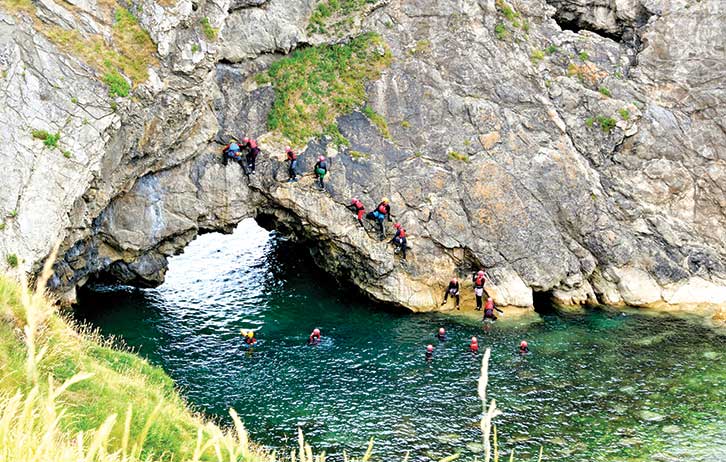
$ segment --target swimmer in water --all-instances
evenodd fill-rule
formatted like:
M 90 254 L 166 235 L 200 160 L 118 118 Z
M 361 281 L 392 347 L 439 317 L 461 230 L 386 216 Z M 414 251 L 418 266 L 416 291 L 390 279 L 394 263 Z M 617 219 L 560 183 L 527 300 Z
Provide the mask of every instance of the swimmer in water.
M 321 341 L 321 333 L 319 329 L 315 328 L 310 335 L 308 342 L 308 345 L 318 345 Z
M 471 338 L 471 342 L 469 347 L 471 352 L 474 353 L 478 353 L 479 349 L 477 337 L 476 338 L 475 336 Z
M 436 335 L 437 339 L 440 341 L 446 341 L 447 339 L 447 337 L 445 329 L 442 327 L 441 327 Z
M 254 336 L 254 332 L 252 331 L 248 331 L 245 335 L 244 341 L 246 345 L 253 346 L 257 341 L 257 340 Z
M 433 359 L 433 353 L 434 349 L 433 345 L 429 344 L 430 345 L 427 345 L 425 356 L 426 360 L 429 361 Z
M 525 340 L 522 340 L 519 346 L 519 353 L 520 355 L 524 355 L 529 353 L 528 344 Z

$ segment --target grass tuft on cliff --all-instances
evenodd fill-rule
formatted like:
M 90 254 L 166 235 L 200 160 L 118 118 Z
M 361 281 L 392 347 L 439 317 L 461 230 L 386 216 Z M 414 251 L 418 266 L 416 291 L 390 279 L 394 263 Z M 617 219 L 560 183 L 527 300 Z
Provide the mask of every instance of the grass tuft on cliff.
M 279 132 L 294 144 L 299 145 L 305 144 L 309 139 L 328 134 L 339 134 L 336 123 L 337 118 L 362 107 L 365 101 L 365 82 L 379 78 L 383 69 L 392 63 L 392 54 L 379 35 L 371 33 L 360 36 L 344 44 L 328 45 L 307 48 L 295 51 L 290 56 L 273 63 L 268 71 L 257 77 L 258 83 L 271 82 L 275 92 L 275 100 L 268 118 L 268 128 Z M 336 139 L 337 144 L 345 144 L 342 140 Z

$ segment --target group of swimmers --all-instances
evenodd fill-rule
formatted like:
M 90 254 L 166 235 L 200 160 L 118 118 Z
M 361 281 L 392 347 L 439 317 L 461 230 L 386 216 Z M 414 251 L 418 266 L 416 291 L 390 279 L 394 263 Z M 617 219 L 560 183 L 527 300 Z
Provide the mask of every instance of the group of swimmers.
M 320 344 L 322 340 L 321 332 L 319 328 L 314 328 L 309 337 L 306 345 L 314 346 Z M 253 331 L 246 331 L 242 330 L 241 332 L 244 337 L 244 343 L 250 347 L 255 345 L 257 341 Z M 474 354 L 479 352 L 478 338 L 474 335 L 471 339 L 469 346 L 469 351 Z M 440 342 L 444 342 L 448 340 L 448 336 L 444 327 L 440 327 L 435 336 Z M 521 355 L 529 354 L 528 342 L 522 339 L 517 352 Z M 425 355 L 426 360 L 433 360 L 434 347 L 432 344 L 427 344 Z

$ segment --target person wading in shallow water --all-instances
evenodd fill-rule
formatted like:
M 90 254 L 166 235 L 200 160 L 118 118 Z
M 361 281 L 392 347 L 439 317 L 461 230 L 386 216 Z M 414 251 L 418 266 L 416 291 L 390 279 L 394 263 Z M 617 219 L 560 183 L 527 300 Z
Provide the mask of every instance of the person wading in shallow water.
M 460 286 L 457 278 L 453 278 L 450 282 L 444 294 L 444 299 L 441 306 L 444 306 L 447 302 L 449 296 L 455 299 L 456 303 L 456 309 L 459 310 L 460 308 Z
M 471 342 L 469 346 L 471 352 L 474 353 L 478 353 L 479 349 L 479 347 L 477 337 L 475 337 L 475 336 L 471 338 Z
M 528 345 L 527 341 L 523 340 L 522 340 L 519 346 L 519 350 L 518 350 L 520 355 L 525 355 L 529 353 Z
M 316 345 L 320 344 L 321 340 L 321 333 L 319 329 L 315 328 L 310 335 L 310 336 L 308 340 L 308 345 Z
M 425 357 L 427 361 L 429 361 L 433 359 L 433 353 L 434 349 L 433 345 L 429 344 L 428 346 L 427 344 L 426 350 Z
M 447 339 L 447 337 L 445 329 L 442 327 L 440 327 L 436 336 L 439 341 L 446 341 Z

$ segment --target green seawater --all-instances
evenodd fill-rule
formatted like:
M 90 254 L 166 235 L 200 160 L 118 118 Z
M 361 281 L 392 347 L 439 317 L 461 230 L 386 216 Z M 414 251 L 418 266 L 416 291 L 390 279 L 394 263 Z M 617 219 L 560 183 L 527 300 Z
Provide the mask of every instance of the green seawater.
M 545 461 L 726 461 L 726 338 L 694 320 L 602 308 L 571 314 L 551 310 L 530 320 L 501 320 L 485 327 L 474 319 L 436 314 L 414 315 L 388 310 L 357 295 L 355 290 L 328 278 L 313 266 L 303 250 L 246 220 L 231 236 L 203 235 L 172 260 L 165 284 L 155 290 L 100 285 L 84 293 L 76 315 L 110 335 L 115 335 L 168 372 L 194 408 L 228 423 L 228 408 L 237 409 L 255 441 L 273 448 L 293 448 L 298 426 L 316 450 L 326 450 L 333 460 L 341 460 L 342 451 L 361 456 L 370 438 L 375 438 L 374 458 L 381 461 L 402 460 L 407 450 L 412 461 L 436 460 L 456 452 L 465 460 L 482 459 L 479 424 L 482 408 L 476 390 L 482 356 L 468 353 L 469 337 L 478 335 L 482 349 L 492 347 L 489 394 L 504 412 L 496 421 L 501 452 L 507 456 L 514 448 L 517 461 L 535 461 L 541 445 Z M 255 329 L 259 342 L 251 351 L 242 344 L 241 329 Z M 321 329 L 325 340 L 317 347 L 305 346 L 308 335 L 315 326 Z M 520 358 L 515 349 L 522 338 L 529 342 L 532 354 Z M 433 339 L 436 329 L 446 327 L 450 338 L 443 343 Z M 433 361 L 424 361 L 424 349 L 429 342 L 436 346 Z

